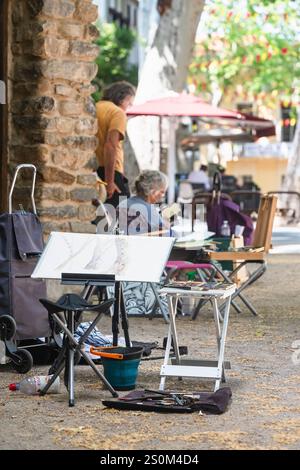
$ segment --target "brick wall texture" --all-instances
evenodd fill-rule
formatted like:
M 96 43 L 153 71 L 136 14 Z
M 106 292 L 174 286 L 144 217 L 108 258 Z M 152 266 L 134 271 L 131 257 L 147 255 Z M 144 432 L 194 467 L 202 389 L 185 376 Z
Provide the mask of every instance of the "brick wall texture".
M 89 0 L 11 0 L 11 46 L 9 66 L 10 80 L 9 137 L 9 164 L 11 173 L 19 163 L 32 163 L 37 166 L 38 172 L 36 195 L 37 208 L 46 233 L 53 230 L 64 231 L 93 232 L 94 229 L 90 222 L 94 217 L 94 210 L 90 203 L 91 199 L 97 195 L 92 172 L 95 165 L 95 158 L 97 123 L 94 104 L 91 98 L 93 90 L 91 83 L 97 72 L 95 61 L 100 49 L 92 42 L 98 35 L 97 28 L 92 24 L 97 18 L 97 7 Z M 16 204 L 21 201 L 24 205 L 28 197 L 29 175 L 25 174 L 16 192 Z

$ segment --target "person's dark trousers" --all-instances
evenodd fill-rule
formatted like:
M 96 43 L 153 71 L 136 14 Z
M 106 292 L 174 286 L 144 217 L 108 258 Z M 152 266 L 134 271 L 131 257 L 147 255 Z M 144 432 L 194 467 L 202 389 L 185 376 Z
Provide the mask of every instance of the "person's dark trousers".
M 119 197 L 122 196 L 130 197 L 130 194 L 128 180 L 123 174 L 117 171 L 115 171 L 115 175 L 114 180 L 115 184 L 117 185 L 121 192 L 122 193 L 115 192 L 111 198 L 106 200 L 106 203 L 111 205 L 115 207 L 116 209 L 119 204 Z M 100 178 L 105 181 L 105 171 L 104 167 L 100 167 L 97 169 L 97 173 Z

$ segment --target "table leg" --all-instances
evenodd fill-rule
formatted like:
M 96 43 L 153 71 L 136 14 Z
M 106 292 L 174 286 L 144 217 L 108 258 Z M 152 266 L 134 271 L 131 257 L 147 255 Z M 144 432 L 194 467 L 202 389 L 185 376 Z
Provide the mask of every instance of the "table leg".
M 125 341 L 126 347 L 130 347 L 131 343 L 129 335 L 129 324 L 126 310 L 125 305 L 123 287 L 121 283 L 120 290 L 120 305 L 121 323 L 124 334 Z
M 121 294 L 121 283 L 118 281 L 119 282 L 115 282 L 115 297 L 114 310 L 112 318 L 112 324 L 113 342 L 113 346 L 118 346 L 119 323 L 120 312 Z
M 167 365 L 169 360 L 172 343 L 173 341 L 173 346 L 175 354 L 176 360 L 176 364 L 180 364 L 180 356 L 178 343 L 178 339 L 175 320 L 177 309 L 178 297 L 168 296 L 169 313 L 169 317 L 170 321 L 169 325 L 167 341 L 166 350 L 164 360 L 163 367 Z M 161 377 L 160 385 L 159 389 L 162 391 L 164 390 L 166 375 Z
M 174 352 L 175 352 L 176 362 L 178 364 L 180 364 L 180 356 L 178 342 L 178 338 L 176 326 L 176 317 L 177 309 L 178 297 L 173 297 L 173 299 L 170 295 L 169 305 L 170 309 L 170 328 L 172 336 Z
M 224 309 L 223 326 L 221 332 L 219 343 L 219 351 L 218 366 L 218 370 L 222 373 L 222 377 L 224 377 L 224 368 L 225 370 L 224 364 L 225 344 L 226 340 L 228 324 L 230 307 L 231 300 L 231 296 L 226 299 L 225 307 Z M 216 380 L 215 385 L 215 391 L 219 389 L 221 381 L 221 378 Z M 218 319 L 220 314 L 219 312 L 218 304 L 216 307 L 217 309 L 218 317 Z

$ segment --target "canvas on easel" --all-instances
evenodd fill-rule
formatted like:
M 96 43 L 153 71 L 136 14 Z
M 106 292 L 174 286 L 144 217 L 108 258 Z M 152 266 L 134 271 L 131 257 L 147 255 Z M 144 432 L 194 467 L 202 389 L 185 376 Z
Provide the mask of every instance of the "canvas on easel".
M 174 243 L 174 239 L 170 237 L 129 236 L 52 232 L 45 249 L 32 275 L 33 278 L 48 279 L 61 279 L 62 273 L 89 275 L 110 274 L 115 276 L 116 281 L 142 282 L 159 283 L 160 279 Z

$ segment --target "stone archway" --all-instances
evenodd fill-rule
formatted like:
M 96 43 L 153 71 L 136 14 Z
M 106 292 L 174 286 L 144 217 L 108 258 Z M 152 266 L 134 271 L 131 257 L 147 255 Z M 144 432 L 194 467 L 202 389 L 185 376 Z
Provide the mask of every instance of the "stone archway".
M 93 186 L 94 179 L 91 166 L 97 143 L 96 135 L 97 127 L 94 105 L 90 97 L 93 90 L 91 82 L 97 71 L 95 60 L 99 51 L 93 41 L 98 35 L 98 30 L 92 23 L 97 19 L 98 13 L 97 6 L 89 0 L 10 0 L 10 12 L 8 18 L 8 29 L 10 33 L 8 71 L 11 80 L 9 84 L 8 141 L 8 160 L 10 173 L 19 163 L 35 163 L 38 169 L 37 189 L 36 193 L 38 210 L 46 233 L 53 230 L 64 231 L 86 232 L 94 230 L 90 222 L 94 217 L 94 210 L 90 203 L 91 199 L 96 195 Z M 26 198 L 25 192 L 26 180 L 22 180 L 22 187 L 18 190 L 16 203 Z

